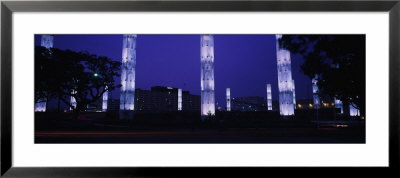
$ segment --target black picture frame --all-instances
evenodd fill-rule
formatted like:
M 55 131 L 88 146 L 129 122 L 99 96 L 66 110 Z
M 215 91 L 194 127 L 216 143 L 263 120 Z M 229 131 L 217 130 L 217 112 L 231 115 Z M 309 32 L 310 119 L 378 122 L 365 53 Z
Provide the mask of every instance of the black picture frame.
M 389 129 L 389 168 L 385 168 L 363 169 L 363 171 L 374 170 L 393 170 L 399 167 L 400 156 L 399 155 L 399 128 L 400 108 L 399 104 L 400 98 L 399 82 L 400 78 L 400 1 L 378 1 L 374 0 L 370 1 L 306 1 L 301 1 L 186 1 L 1 1 L 1 175 L 7 177 L 119 177 L 142 176 L 156 176 L 175 175 L 192 172 L 192 174 L 201 175 L 208 175 L 209 171 L 227 172 L 229 170 L 229 174 L 242 173 L 246 174 L 263 173 L 260 175 L 265 175 L 268 168 L 249 168 L 244 172 L 242 172 L 244 168 L 223 168 L 218 169 L 212 168 L 184 168 L 185 172 L 180 168 L 167 168 L 163 167 L 151 168 L 126 167 L 110 168 L 101 167 L 79 168 L 75 167 L 55 168 L 24 168 L 12 166 L 12 68 L 12 22 L 13 12 L 109 12 L 138 11 L 159 11 L 163 12 L 172 11 L 177 11 L 181 12 L 190 11 L 229 11 L 233 12 L 238 11 L 269 11 L 314 12 L 319 11 L 330 12 L 389 12 L 389 109 Z M 275 172 L 279 172 L 281 176 L 293 172 L 274 167 Z M 301 173 L 305 173 L 310 172 L 309 168 L 304 169 L 292 168 L 286 169 L 295 169 Z M 334 171 L 329 171 L 329 175 L 340 174 Z M 331 168 L 318 168 L 321 169 L 333 169 Z M 357 170 L 362 168 L 353 168 Z

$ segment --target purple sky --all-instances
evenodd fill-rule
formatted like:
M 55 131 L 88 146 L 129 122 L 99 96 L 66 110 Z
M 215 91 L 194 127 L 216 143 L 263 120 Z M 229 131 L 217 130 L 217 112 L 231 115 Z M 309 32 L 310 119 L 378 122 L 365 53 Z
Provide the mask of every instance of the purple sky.
M 277 67 L 274 35 L 214 35 L 214 41 L 215 45 L 214 49 L 215 57 L 214 69 L 215 75 L 215 90 L 216 100 L 220 106 L 225 106 L 225 91 L 227 87 L 231 88 L 231 97 L 250 96 L 259 96 L 266 97 L 266 84 L 271 82 L 272 86 L 273 101 L 278 99 L 277 74 Z M 180 88 L 191 91 L 189 93 L 200 95 L 200 35 L 138 35 L 137 43 L 136 88 L 149 89 L 153 86 L 166 86 Z M 84 51 L 101 56 L 105 56 L 120 61 L 122 53 L 122 35 L 55 35 L 54 40 L 54 47 L 61 49 L 69 49 L 75 51 Z M 292 73 L 296 86 L 296 99 L 312 98 L 311 84 L 311 80 L 301 72 L 300 66 L 303 62 L 301 55 L 292 55 Z M 119 98 L 119 89 L 112 92 L 112 98 Z M 35 35 L 35 45 L 40 45 L 40 35 Z M 117 83 L 121 80 L 117 78 Z

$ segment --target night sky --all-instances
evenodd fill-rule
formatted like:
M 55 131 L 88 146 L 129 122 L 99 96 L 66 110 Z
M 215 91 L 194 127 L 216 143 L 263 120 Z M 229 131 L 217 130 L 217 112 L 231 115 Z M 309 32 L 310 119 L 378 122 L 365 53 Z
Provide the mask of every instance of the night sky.
M 254 96 L 259 96 L 266 97 L 266 84 L 271 82 L 272 88 L 273 100 L 278 100 L 277 71 L 277 64 L 275 46 L 275 39 L 274 35 L 214 35 L 214 48 L 215 58 L 214 62 L 215 84 L 215 96 L 219 106 L 225 107 L 225 92 L 227 87 L 231 88 L 231 97 Z M 136 87 L 142 89 L 149 89 L 153 86 L 168 86 L 190 91 L 190 93 L 200 95 L 200 35 L 138 35 L 137 42 Z M 54 35 L 54 47 L 65 50 L 68 49 L 75 51 L 84 51 L 101 56 L 106 56 L 117 61 L 121 61 L 122 49 L 122 35 Z M 311 80 L 301 72 L 300 66 L 303 62 L 301 55 L 292 55 L 292 73 L 296 86 L 296 99 L 312 99 Z M 120 90 L 116 89 L 112 94 L 111 98 L 119 99 Z M 40 45 L 40 35 L 35 35 L 35 45 Z M 115 81 L 120 82 L 119 78 Z

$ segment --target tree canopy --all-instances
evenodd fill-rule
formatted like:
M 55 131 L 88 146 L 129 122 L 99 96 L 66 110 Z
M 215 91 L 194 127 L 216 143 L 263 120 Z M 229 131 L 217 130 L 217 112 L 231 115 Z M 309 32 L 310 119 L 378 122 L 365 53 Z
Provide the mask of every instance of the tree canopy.
M 361 115 L 365 116 L 365 78 L 366 72 L 365 45 L 365 35 L 284 35 L 279 42 L 280 46 L 289 50 L 293 53 L 297 53 L 303 56 L 305 60 L 301 67 L 305 75 L 306 75 L 313 79 L 317 74 L 318 78 L 318 86 L 322 95 L 325 95 L 339 99 L 345 104 L 350 104 L 360 110 Z
M 115 77 L 120 76 L 120 62 L 114 61 L 107 57 L 94 55 L 87 52 L 77 52 L 69 50 L 62 50 L 54 48 L 48 49 L 41 47 L 35 47 L 35 101 L 38 102 L 43 97 L 58 98 L 73 109 L 77 113 L 84 110 L 88 104 L 92 103 L 102 97 L 103 93 L 107 91 L 111 91 L 120 86 L 119 84 L 114 84 Z M 76 101 L 76 108 L 70 102 L 71 97 L 74 97 Z

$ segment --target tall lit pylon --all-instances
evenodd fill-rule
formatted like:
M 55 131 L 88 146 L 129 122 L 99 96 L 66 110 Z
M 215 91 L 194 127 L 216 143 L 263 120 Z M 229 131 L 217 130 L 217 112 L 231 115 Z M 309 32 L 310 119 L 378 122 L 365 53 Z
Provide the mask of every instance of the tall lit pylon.
M 272 111 L 272 97 L 271 84 L 267 84 L 266 86 L 267 96 L 267 107 L 268 111 Z
M 319 107 L 320 109 L 320 104 L 319 91 L 318 84 L 317 86 L 318 81 L 318 77 L 316 74 L 315 76 L 312 80 L 312 86 L 313 94 L 314 108 L 318 109 Z
M 214 83 L 214 40 L 212 35 L 201 35 L 200 40 L 201 62 L 201 115 L 204 116 L 211 115 L 215 115 L 215 106 Z
M 106 91 L 103 93 L 102 98 L 102 111 L 105 112 L 107 111 L 108 105 L 108 92 L 107 88 L 108 89 L 107 85 L 105 88 Z
M 296 99 L 295 88 L 295 84 L 294 80 L 292 80 L 293 92 L 293 99 L 294 109 L 296 109 Z
M 54 36 L 52 35 L 42 35 L 41 38 L 41 46 L 46 48 L 48 49 L 53 47 Z M 47 98 L 40 98 L 38 102 L 35 103 L 35 112 L 46 112 Z
M 182 89 L 178 89 L 178 111 L 181 111 L 182 109 Z
M 291 65 L 291 60 L 290 51 L 287 50 L 279 47 L 279 39 L 281 39 L 283 35 L 276 35 L 276 45 L 277 61 L 278 77 L 279 99 L 280 115 L 285 116 L 290 116 L 294 115 L 294 101 L 293 95 L 294 97 L 293 91 L 294 89 L 292 80 Z
M 71 108 L 70 106 L 70 111 L 73 111 L 76 107 L 76 103 L 77 105 L 75 97 L 71 96 L 70 98 L 70 102 Z M 75 90 L 72 90 L 71 93 L 73 95 L 77 93 Z
M 335 104 L 335 108 L 340 109 L 340 113 L 343 114 L 343 104 L 341 100 L 337 99 L 336 98 L 335 96 L 334 100 Z
M 231 101 L 230 92 L 230 88 L 226 88 L 226 97 L 227 109 L 225 110 L 230 111 L 231 111 Z
M 53 48 L 54 36 L 52 35 L 42 35 L 41 38 L 41 46 L 47 48 L 47 49 L 52 48 Z
M 136 57 L 136 45 L 137 35 L 123 35 L 122 57 L 121 72 L 121 83 L 120 106 L 120 119 L 133 119 L 134 104 L 135 84 L 135 79 Z

